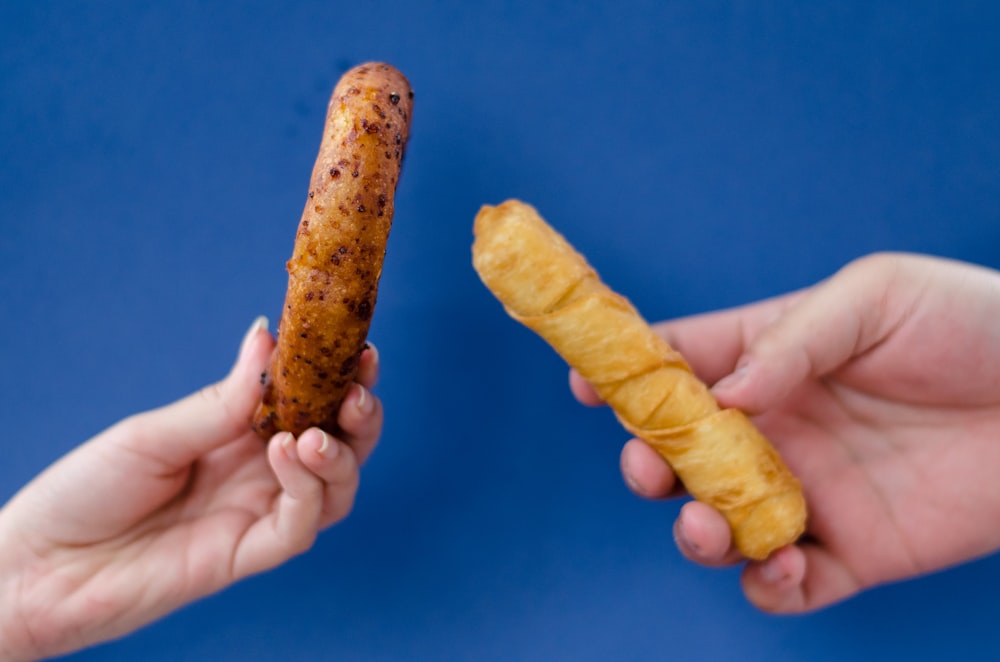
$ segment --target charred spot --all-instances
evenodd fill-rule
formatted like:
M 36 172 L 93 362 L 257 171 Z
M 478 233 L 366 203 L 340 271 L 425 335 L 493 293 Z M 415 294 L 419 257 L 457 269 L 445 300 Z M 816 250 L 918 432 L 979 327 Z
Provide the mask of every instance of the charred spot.
M 323 356 L 328 357 L 332 355 L 332 350 L 328 347 L 324 346 L 319 348 L 320 352 Z
M 370 302 L 367 298 L 358 304 L 356 313 L 359 318 L 366 320 L 370 318 L 372 313 L 372 307 Z
M 394 105 L 398 105 L 398 104 L 401 99 L 400 95 L 396 93 L 392 93 L 389 98 L 391 103 Z
M 314 192 L 310 190 L 308 193 L 308 196 L 311 200 L 314 196 Z
M 313 291 L 310 291 L 306 292 L 305 297 L 304 297 L 306 301 L 312 301 L 315 295 Z
M 341 259 L 339 255 L 334 254 L 330 256 L 330 262 L 334 264 L 335 266 L 339 266 L 341 262 Z
M 340 177 L 340 170 L 336 168 L 331 168 L 329 172 L 329 174 L 332 179 L 336 179 Z
M 301 332 L 299 335 L 301 338 L 306 339 L 308 338 L 308 334 L 305 332 Z
M 363 204 L 359 204 L 357 208 L 357 211 L 360 213 L 364 213 L 365 211 L 366 210 L 364 205 Z
M 356 95 L 360 94 L 361 90 L 357 87 L 351 86 L 348 90 L 348 94 L 352 95 Z
M 267 380 L 267 373 L 265 372 L 261 372 L 260 374 L 259 381 L 261 385 L 265 384 Z
M 369 123 L 365 128 L 365 132 L 368 134 L 374 134 L 379 131 L 379 127 L 378 123 Z
M 311 386 L 312 388 L 317 389 L 322 389 L 323 387 L 321 383 L 312 383 Z
M 320 379 L 327 379 L 328 375 L 328 373 L 324 371 L 319 371 L 321 372 L 317 372 L 317 377 Z
M 262 437 L 271 437 L 278 431 L 276 421 L 277 416 L 276 412 L 271 411 L 264 420 L 255 422 L 253 426 L 254 430 Z
M 344 360 L 339 370 L 339 373 L 341 377 L 348 375 L 357 367 L 359 361 L 360 355 L 356 354 L 351 356 Z
M 356 178 L 359 176 L 359 172 L 356 168 L 355 170 L 353 170 L 352 175 L 355 179 Z
M 347 253 L 348 249 L 344 246 L 340 246 L 338 249 L 338 253 L 342 255 Z
M 400 145 L 402 141 L 402 138 L 400 133 L 396 133 L 394 138 L 395 142 L 396 145 Z

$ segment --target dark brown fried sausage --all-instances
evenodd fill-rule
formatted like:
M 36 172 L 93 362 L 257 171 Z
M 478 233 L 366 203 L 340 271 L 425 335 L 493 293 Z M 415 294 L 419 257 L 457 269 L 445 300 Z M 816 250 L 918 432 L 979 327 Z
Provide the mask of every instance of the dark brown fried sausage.
M 394 210 L 394 197 L 409 132 L 413 93 L 407 80 L 397 69 L 382 63 L 366 63 L 346 72 L 335 87 L 329 104 L 322 141 L 312 174 L 307 202 L 298 227 L 292 256 L 288 263 L 288 287 L 278 331 L 278 343 L 263 382 L 262 401 L 253 420 L 254 429 L 265 439 L 282 430 L 298 434 L 314 426 L 336 433 L 338 410 L 355 376 L 372 317 Z

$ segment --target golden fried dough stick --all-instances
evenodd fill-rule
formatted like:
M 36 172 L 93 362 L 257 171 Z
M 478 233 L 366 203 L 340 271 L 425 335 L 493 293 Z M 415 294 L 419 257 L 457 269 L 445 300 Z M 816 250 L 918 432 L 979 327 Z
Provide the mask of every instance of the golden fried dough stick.
M 646 441 L 665 458 L 693 497 L 718 509 L 729 523 L 736 547 L 749 559 L 764 559 L 773 551 L 796 540 L 805 531 L 806 507 L 799 482 L 788 470 L 773 447 L 742 412 L 733 409 L 721 410 L 706 386 L 691 371 L 684 358 L 653 331 L 627 299 L 609 289 L 582 256 L 529 205 L 511 199 L 496 207 L 483 206 L 474 222 L 473 265 L 483 281 L 513 318 L 535 331 L 594 387 L 629 432 Z
M 306 204 L 298 227 L 292 256 L 287 264 L 288 286 L 278 334 L 278 343 L 264 381 L 262 401 L 254 418 L 254 429 L 265 439 L 282 429 L 297 435 L 313 425 L 335 433 L 338 410 L 357 372 L 373 312 L 394 210 L 394 199 L 411 120 L 413 94 L 406 78 L 396 69 L 383 63 L 367 63 L 350 69 L 341 77 L 330 98 L 323 136 L 313 170 Z

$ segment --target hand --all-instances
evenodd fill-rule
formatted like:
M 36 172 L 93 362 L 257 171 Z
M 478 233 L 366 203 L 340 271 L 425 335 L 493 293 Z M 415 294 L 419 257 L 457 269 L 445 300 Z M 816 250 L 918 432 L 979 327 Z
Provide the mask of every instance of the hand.
M 259 376 L 266 368 L 274 343 L 262 318 L 248 332 L 233 370 L 224 380 L 168 406 L 125 419 L 68 454 L 27 485 L 0 512 L 0 652 L 15 660 L 57 655 L 120 636 L 198 598 L 217 591 L 242 578 L 270 569 L 309 548 L 320 530 L 344 518 L 351 509 L 359 479 L 359 467 L 374 448 L 382 427 L 382 405 L 369 391 L 378 377 L 377 356 L 373 348 L 364 351 L 358 378 L 341 409 L 338 422 L 343 431 L 340 439 L 310 428 L 298 438 L 279 432 L 266 445 L 249 427 L 260 396 Z
M 879 254 L 855 261 L 826 281 L 803 291 L 740 308 L 660 324 L 657 330 L 686 357 L 695 372 L 710 385 L 721 406 L 747 410 L 801 480 L 810 510 L 807 534 L 798 544 L 778 550 L 764 562 L 750 562 L 742 573 L 742 586 L 749 600 L 766 611 L 789 613 L 818 609 L 879 584 L 923 574 L 984 555 L 1000 548 L 1000 489 L 995 477 L 1000 451 L 1000 273 L 962 263 L 910 255 Z M 717 511 L 699 502 L 684 504 L 674 528 L 678 547 L 687 558 L 710 567 L 742 561 L 732 546 L 728 526 Z M 640 495 L 657 499 L 683 491 L 665 462 L 645 443 L 632 439 L 622 450 L 622 469 L 627 483 Z M 574 372 L 570 384 L 579 401 L 598 405 L 594 391 Z

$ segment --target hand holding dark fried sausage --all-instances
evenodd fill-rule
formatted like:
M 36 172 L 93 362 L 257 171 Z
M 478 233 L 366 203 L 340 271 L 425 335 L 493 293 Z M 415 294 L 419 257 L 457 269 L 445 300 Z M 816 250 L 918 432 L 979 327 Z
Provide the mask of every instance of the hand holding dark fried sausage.
M 363 352 L 357 378 L 339 411 L 338 425 L 342 432 L 337 438 L 312 427 L 297 437 L 280 432 L 264 447 L 249 423 L 260 398 L 259 378 L 275 345 L 264 324 L 257 323 L 247 335 L 235 366 L 225 379 L 171 405 L 125 419 L 74 450 L 21 490 L 0 513 L 0 660 L 32 660 L 60 654 L 117 637 L 249 575 L 272 568 L 310 547 L 319 531 L 345 517 L 351 509 L 358 484 L 360 466 L 375 445 L 382 428 L 382 404 L 370 393 L 379 372 L 374 348 Z

